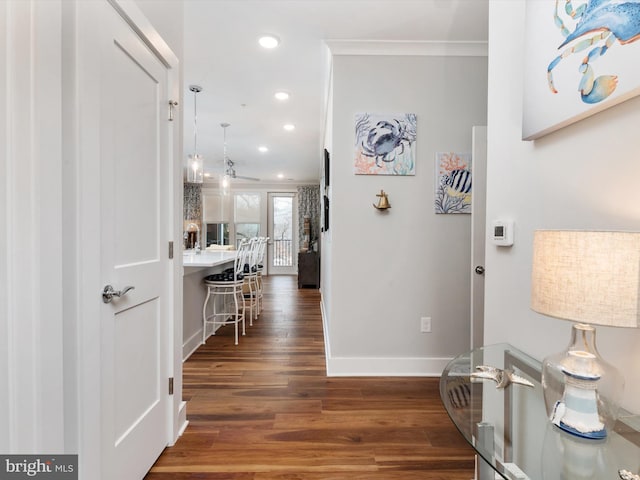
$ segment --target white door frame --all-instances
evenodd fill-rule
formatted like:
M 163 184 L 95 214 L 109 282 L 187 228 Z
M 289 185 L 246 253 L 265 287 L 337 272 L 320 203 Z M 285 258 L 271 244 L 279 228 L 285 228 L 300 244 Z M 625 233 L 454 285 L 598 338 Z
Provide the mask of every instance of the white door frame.
M 63 48 L 63 52 L 73 52 L 63 58 L 63 69 L 69 80 L 62 95 L 69 96 L 63 111 L 64 124 L 69 126 L 64 139 L 64 148 L 70 161 L 65 177 L 75 192 L 68 196 L 67 205 L 73 212 L 73 220 L 69 222 L 75 233 L 69 238 L 69 260 L 73 265 L 70 281 L 76 284 L 69 295 L 68 304 L 74 319 L 70 328 L 77 342 L 76 362 L 70 361 L 69 367 L 78 379 L 77 385 L 78 445 L 80 478 L 99 478 L 97 473 L 102 471 L 100 417 L 101 413 L 100 368 L 100 305 L 98 301 L 101 289 L 100 264 L 100 198 L 94 192 L 100 192 L 99 143 L 97 134 L 100 130 L 100 119 L 82 115 L 83 106 L 90 105 L 92 111 L 96 111 L 97 96 L 91 94 L 91 87 L 97 79 L 92 73 L 99 71 L 96 64 L 98 57 L 91 51 L 92 45 L 84 40 L 91 37 L 82 21 L 78 21 L 83 8 L 92 8 L 90 3 L 79 0 L 63 6 L 63 24 L 69 33 L 63 40 L 69 48 Z M 174 377 L 174 397 L 168 408 L 166 421 L 170 423 L 168 444 L 173 444 L 184 423 L 184 404 L 181 399 L 182 281 L 180 255 L 175 257 L 169 280 L 169 331 L 167 336 L 171 345 L 167 368 L 169 375 Z M 169 97 L 176 100 L 180 97 L 178 59 L 169 48 L 132 0 L 107 0 L 111 5 L 169 70 Z M 179 246 L 181 235 L 181 206 L 182 188 L 180 163 L 173 160 L 174 170 L 169 193 L 172 207 L 168 213 L 170 229 L 168 236 Z M 165 124 L 169 130 L 171 157 L 180 159 L 179 121 Z
M 474 126 L 472 130 L 472 143 L 473 147 L 472 158 L 473 186 L 471 225 L 471 297 L 470 348 L 474 349 L 484 345 L 484 274 L 476 272 L 476 268 L 481 267 L 484 273 L 486 234 L 486 183 L 487 161 L 487 126 Z
M 298 235 L 298 211 L 297 202 L 298 194 L 295 192 L 267 192 L 267 212 L 267 230 L 269 238 L 267 255 L 268 263 L 268 273 L 275 275 L 295 275 L 297 271 Z M 272 264 L 274 258 L 273 251 L 274 238 L 273 237 L 273 197 L 289 197 L 293 198 L 292 213 L 292 242 L 291 246 L 292 252 L 292 267 L 279 267 Z

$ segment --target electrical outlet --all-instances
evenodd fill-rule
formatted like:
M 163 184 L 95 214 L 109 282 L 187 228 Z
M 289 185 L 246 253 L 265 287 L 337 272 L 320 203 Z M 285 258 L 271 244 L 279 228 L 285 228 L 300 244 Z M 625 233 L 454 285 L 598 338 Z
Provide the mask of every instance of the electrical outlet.
M 430 333 L 431 331 L 431 317 L 421 317 L 420 330 L 423 333 Z

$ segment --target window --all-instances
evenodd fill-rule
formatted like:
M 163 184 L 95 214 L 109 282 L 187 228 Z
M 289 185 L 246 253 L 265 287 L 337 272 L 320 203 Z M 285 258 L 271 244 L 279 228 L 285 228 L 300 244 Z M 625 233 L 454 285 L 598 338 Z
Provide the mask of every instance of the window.
M 238 245 L 242 239 L 248 239 L 259 236 L 260 232 L 260 223 L 245 223 L 243 224 L 236 224 L 236 245 Z
M 234 197 L 235 240 L 236 246 L 238 246 L 242 239 L 249 239 L 260 235 L 260 195 L 256 193 L 236 193 Z
M 208 193 L 203 193 L 203 215 L 204 223 L 203 230 L 204 246 L 208 247 L 212 245 L 230 245 L 230 237 L 229 206 L 225 205 L 225 198 L 219 194 L 206 192 Z

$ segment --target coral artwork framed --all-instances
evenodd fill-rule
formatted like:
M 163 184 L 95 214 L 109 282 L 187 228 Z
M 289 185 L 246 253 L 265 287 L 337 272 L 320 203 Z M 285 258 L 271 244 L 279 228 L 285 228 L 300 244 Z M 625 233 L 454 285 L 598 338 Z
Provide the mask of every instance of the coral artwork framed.
M 415 114 L 408 113 L 402 114 L 380 114 L 360 113 L 355 116 L 355 151 L 354 174 L 359 175 L 415 175 L 416 136 L 417 130 L 417 118 Z
M 435 169 L 435 199 L 434 203 L 435 213 L 440 214 L 454 214 L 471 213 L 472 178 L 471 165 L 471 153 L 464 153 L 445 152 L 436 154 Z
M 533 140 L 640 94 L 640 69 L 638 63 L 640 50 L 640 0 L 537 0 L 526 2 L 526 42 L 524 54 L 525 65 L 524 74 L 522 139 Z

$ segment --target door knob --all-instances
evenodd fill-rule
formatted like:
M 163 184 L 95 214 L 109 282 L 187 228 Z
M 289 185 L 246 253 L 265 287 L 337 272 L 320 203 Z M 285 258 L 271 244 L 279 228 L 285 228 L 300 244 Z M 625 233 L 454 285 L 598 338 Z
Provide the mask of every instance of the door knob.
M 118 291 L 114 290 L 111 285 L 106 285 L 102 293 L 103 303 L 110 303 L 114 297 L 120 297 L 125 295 L 131 290 L 136 287 L 130 286 L 125 286 L 122 290 Z
M 485 268 L 482 266 L 480 265 L 475 267 L 475 273 L 479 275 L 483 275 L 485 272 Z

